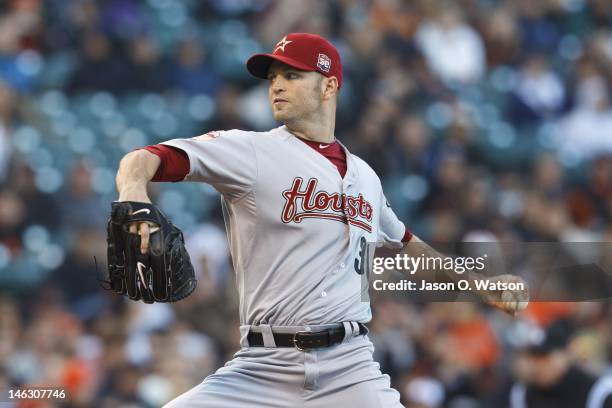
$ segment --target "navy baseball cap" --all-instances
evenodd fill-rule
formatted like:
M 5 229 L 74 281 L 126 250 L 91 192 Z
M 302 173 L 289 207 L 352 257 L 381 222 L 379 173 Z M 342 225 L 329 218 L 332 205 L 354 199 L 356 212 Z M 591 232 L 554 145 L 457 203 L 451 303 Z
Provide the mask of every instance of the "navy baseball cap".
M 267 79 L 268 70 L 272 62 L 276 60 L 303 71 L 316 71 L 327 77 L 335 76 L 338 81 L 338 89 L 342 84 L 342 66 L 340 56 L 336 48 L 326 39 L 318 35 L 306 33 L 291 33 L 283 37 L 275 46 L 272 53 L 266 54 L 256 54 L 250 57 L 246 63 L 247 70 L 255 77 L 263 79 Z

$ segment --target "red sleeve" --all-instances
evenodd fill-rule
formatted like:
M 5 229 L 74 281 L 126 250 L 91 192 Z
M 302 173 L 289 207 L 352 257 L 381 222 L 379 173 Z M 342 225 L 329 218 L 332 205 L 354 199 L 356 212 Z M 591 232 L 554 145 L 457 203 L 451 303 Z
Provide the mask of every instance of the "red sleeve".
M 405 233 L 402 239 L 403 244 L 404 243 L 408 243 L 412 239 L 413 235 L 411 231 L 406 228 L 405 231 Z
M 161 161 L 157 171 L 151 181 L 169 181 L 173 182 L 182 181 L 189 172 L 190 166 L 188 155 L 183 150 L 174 147 L 157 144 L 143 147 L 146 150 L 158 156 Z

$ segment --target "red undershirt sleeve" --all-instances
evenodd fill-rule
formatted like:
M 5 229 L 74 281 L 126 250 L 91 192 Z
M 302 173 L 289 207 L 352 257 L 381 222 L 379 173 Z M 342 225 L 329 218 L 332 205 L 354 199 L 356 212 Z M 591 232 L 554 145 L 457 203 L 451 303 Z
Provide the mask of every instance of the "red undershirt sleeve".
M 158 156 L 161 161 L 156 173 L 151 181 L 160 182 L 176 182 L 184 180 L 190 169 L 189 159 L 186 153 L 181 149 L 169 146 L 157 144 L 143 147 L 146 150 Z
M 402 239 L 403 244 L 404 243 L 408 243 L 412 239 L 413 235 L 411 231 L 407 228 L 406 227 L 404 235 Z

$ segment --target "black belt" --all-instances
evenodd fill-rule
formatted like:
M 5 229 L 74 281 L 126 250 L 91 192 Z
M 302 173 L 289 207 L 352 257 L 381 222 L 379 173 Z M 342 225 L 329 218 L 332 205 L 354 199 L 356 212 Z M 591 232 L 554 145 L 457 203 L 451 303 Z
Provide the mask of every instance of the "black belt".
M 295 347 L 299 350 L 304 350 L 328 347 L 340 343 L 344 340 L 345 334 L 344 325 L 315 332 L 303 331 L 292 333 L 273 333 L 274 340 L 277 347 Z M 247 338 L 250 347 L 264 347 L 264 342 L 262 333 L 250 331 Z M 358 323 L 360 336 L 369 333 L 367 328 L 363 323 Z

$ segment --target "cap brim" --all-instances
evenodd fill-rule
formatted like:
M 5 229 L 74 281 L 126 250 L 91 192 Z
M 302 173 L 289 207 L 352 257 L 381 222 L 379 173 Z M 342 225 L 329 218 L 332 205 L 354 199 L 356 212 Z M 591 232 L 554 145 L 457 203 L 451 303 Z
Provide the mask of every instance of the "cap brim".
M 290 58 L 278 55 L 270 54 L 255 54 L 247 60 L 246 66 L 249 73 L 258 78 L 267 79 L 268 70 L 273 61 L 278 61 L 300 70 L 309 71 L 315 71 L 315 69 L 300 62 Z

